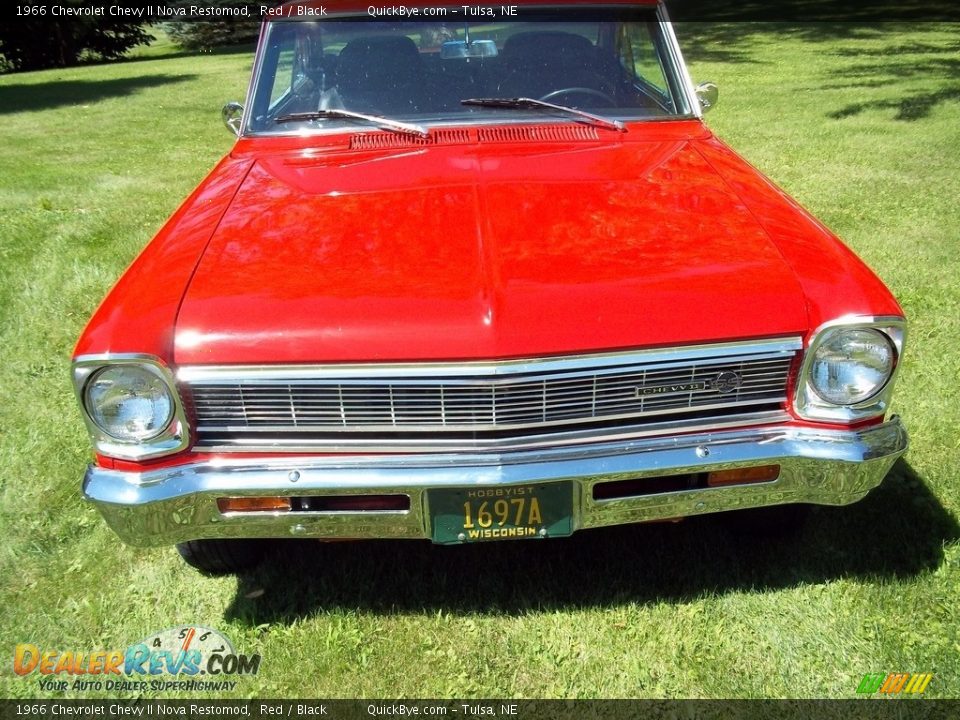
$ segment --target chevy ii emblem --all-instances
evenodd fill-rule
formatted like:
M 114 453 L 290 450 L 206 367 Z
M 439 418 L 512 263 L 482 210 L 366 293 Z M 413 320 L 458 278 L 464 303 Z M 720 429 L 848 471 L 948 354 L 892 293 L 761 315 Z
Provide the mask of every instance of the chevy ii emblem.
M 687 393 L 695 391 L 706 390 L 709 385 L 705 382 L 688 382 L 684 383 L 680 383 L 651 386 L 640 386 L 636 388 L 636 397 L 646 397 L 656 395 L 662 395 L 680 393 Z

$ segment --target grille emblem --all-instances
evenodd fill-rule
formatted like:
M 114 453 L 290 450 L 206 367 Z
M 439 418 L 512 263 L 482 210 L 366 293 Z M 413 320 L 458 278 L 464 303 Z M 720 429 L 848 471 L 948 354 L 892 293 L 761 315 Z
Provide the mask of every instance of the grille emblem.
M 742 383 L 742 376 L 738 373 L 729 371 L 725 371 L 718 374 L 712 382 L 712 387 L 722 394 L 728 394 L 734 392 L 739 389 Z
M 709 385 L 705 382 L 688 382 L 686 383 L 680 383 L 651 386 L 640 386 L 636 388 L 636 397 L 642 397 L 678 393 L 706 390 Z

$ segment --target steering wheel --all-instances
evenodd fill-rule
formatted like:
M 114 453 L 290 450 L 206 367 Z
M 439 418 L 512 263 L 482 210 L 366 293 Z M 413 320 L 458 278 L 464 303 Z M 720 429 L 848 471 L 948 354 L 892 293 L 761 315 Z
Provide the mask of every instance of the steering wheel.
M 603 103 L 602 107 L 616 107 L 617 102 L 612 96 L 605 92 L 596 89 L 585 87 L 569 87 L 556 90 L 548 93 L 539 98 L 543 102 L 555 102 L 557 99 L 567 95 L 580 95 L 587 96 L 601 100 Z

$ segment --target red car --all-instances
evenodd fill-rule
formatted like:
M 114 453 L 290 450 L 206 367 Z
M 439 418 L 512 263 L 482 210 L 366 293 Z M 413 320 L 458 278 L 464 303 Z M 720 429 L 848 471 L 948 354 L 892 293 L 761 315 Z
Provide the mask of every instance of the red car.
M 902 309 L 880 280 L 835 236 L 710 132 L 701 119 L 717 88 L 692 85 L 662 4 L 533 2 L 466 15 L 462 5 L 407 6 L 403 16 L 372 12 L 359 4 L 292 3 L 273 13 L 263 27 L 246 106 L 228 105 L 224 118 L 240 139 L 130 267 L 91 319 L 75 350 L 74 381 L 96 452 L 83 489 L 124 542 L 137 545 L 177 544 L 186 560 L 206 572 L 233 571 L 255 563 L 270 538 L 410 538 L 448 544 L 559 537 L 590 528 L 736 510 L 754 519 L 796 517 L 793 507 L 855 503 L 877 485 L 907 446 L 905 430 L 887 411 L 906 335 Z

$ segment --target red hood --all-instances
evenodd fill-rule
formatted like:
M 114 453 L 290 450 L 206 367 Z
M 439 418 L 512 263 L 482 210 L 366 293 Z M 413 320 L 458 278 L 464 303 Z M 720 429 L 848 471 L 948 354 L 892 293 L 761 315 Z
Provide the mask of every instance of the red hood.
M 696 140 L 635 138 L 632 132 L 615 141 L 601 134 L 602 142 L 423 146 L 389 151 L 261 156 L 248 174 L 198 264 L 178 315 L 175 348 L 176 363 L 281 363 L 392 360 L 496 358 L 676 344 L 804 332 L 808 325 L 804 297 L 793 271 L 744 205 L 696 150 Z

